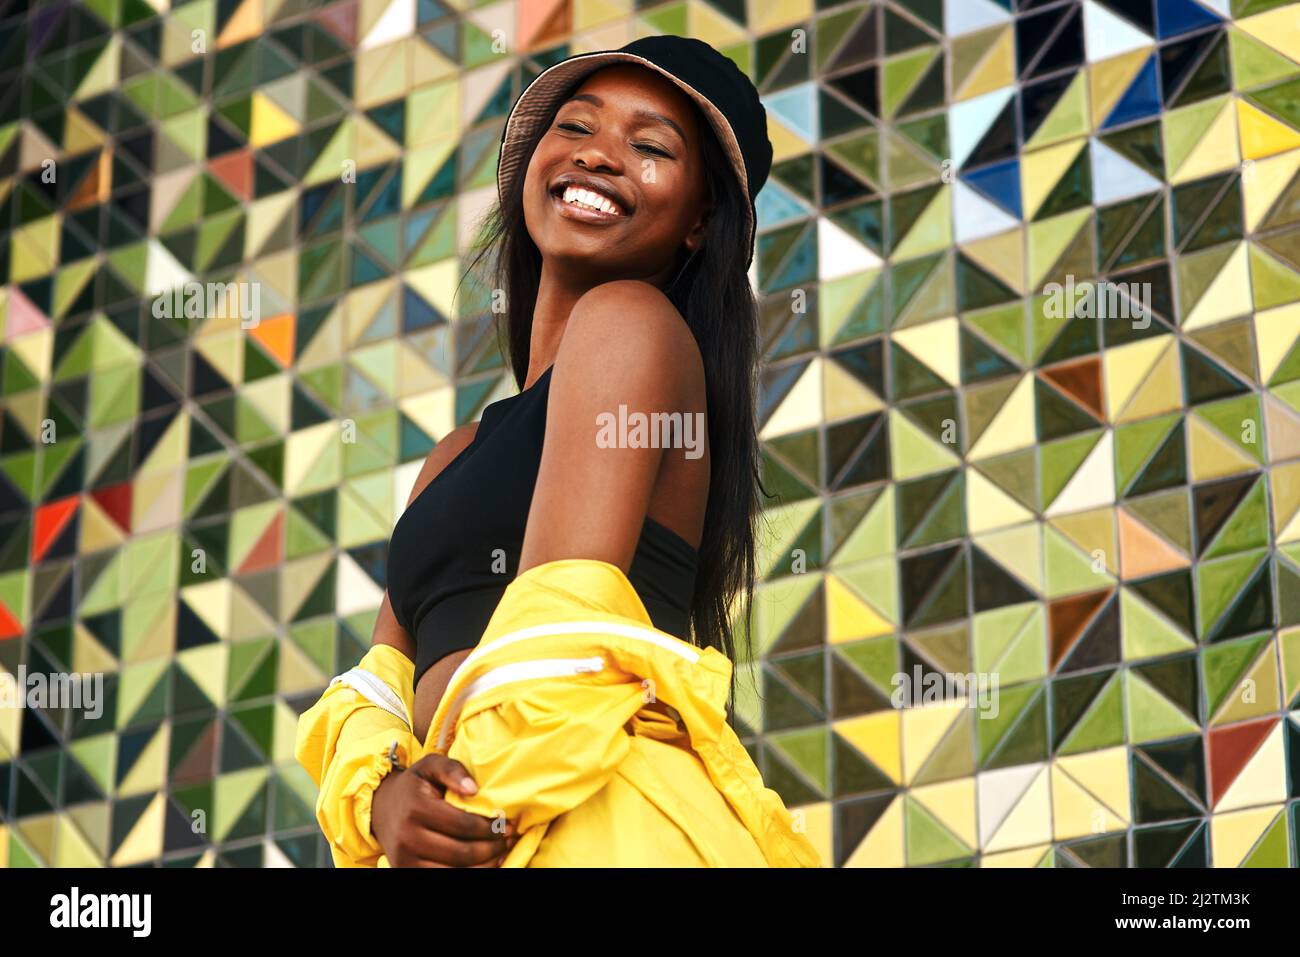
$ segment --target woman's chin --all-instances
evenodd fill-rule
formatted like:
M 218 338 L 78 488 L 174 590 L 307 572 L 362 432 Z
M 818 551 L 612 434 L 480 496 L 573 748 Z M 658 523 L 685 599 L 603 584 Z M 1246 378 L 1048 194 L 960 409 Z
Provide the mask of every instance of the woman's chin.
M 599 236 L 594 238 L 581 235 L 557 235 L 553 233 L 539 243 L 534 239 L 544 261 L 556 265 L 580 265 L 588 269 L 597 264 L 612 268 L 617 260 L 621 261 L 624 257 L 614 255 L 608 242 L 603 242 Z

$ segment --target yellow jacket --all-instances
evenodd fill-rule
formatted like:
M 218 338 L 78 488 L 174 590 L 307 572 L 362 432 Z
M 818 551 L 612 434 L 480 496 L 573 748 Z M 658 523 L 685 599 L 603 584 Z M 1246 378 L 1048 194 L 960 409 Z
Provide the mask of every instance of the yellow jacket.
M 446 795 L 451 803 L 473 813 L 514 822 L 520 837 L 503 866 L 821 866 L 817 853 L 774 791 L 770 791 L 724 716 L 732 665 L 717 649 L 701 649 L 653 628 L 641 601 L 620 568 L 603 562 L 573 558 L 537 566 L 518 576 L 506 590 L 479 645 L 454 674 L 434 716 L 425 744 L 410 759 L 436 751 L 462 762 L 479 788 L 473 796 Z M 309 742 L 329 739 L 308 711 L 300 727 L 300 759 L 311 769 L 330 763 Z M 352 760 L 348 780 L 363 789 L 372 772 L 378 781 L 375 740 L 359 732 L 361 758 Z M 368 828 L 368 798 L 362 815 L 351 809 L 352 826 Z M 339 830 L 337 815 L 322 818 L 322 826 Z
M 353 669 L 333 679 L 317 703 L 300 717 L 295 745 L 295 757 L 306 769 L 318 787 L 316 817 L 330 845 L 336 868 L 388 866 L 379 844 L 370 831 L 371 799 L 383 775 L 390 771 L 389 750 L 405 767 L 422 754 L 421 744 L 413 732 L 410 716 L 414 709 L 414 663 L 395 647 L 375 644 Z

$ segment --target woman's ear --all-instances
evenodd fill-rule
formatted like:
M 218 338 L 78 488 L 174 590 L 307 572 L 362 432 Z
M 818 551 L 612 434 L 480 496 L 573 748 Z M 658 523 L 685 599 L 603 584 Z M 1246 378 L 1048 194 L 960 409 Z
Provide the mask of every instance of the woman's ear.
M 711 204 L 703 209 L 695 224 L 685 238 L 683 244 L 689 253 L 695 253 L 702 245 L 706 235 L 711 208 Z

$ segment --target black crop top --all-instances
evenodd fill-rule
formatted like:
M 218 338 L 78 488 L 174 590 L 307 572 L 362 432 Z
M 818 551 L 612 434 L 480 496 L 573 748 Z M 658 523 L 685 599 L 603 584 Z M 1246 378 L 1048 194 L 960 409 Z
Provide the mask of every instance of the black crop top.
M 416 642 L 415 683 L 436 662 L 454 651 L 475 648 L 505 590 L 516 575 L 528 513 L 540 465 L 551 371 L 549 367 L 529 389 L 485 406 L 474 440 L 440 471 L 402 514 L 392 533 L 387 559 L 387 590 L 396 620 Z M 698 560 L 697 550 L 670 529 L 647 517 L 627 575 L 656 628 L 685 640 Z

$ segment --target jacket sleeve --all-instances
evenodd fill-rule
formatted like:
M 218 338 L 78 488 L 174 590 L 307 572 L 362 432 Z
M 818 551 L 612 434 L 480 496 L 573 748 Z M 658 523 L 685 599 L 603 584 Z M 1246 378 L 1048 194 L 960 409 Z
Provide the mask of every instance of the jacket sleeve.
M 399 761 L 408 766 L 422 751 L 407 719 L 373 702 L 341 675 L 327 688 L 317 703 L 300 717 L 294 754 L 319 787 L 315 816 L 332 848 L 337 867 L 376 867 L 383 852 L 370 830 L 371 804 L 375 788 L 391 767 L 387 754 L 396 741 Z M 401 705 L 393 709 L 410 715 L 413 703 L 413 664 L 394 648 L 376 644 L 348 676 L 360 671 L 366 687 L 373 679 L 383 683 L 379 693 Z
M 463 764 L 479 789 L 469 797 L 447 792 L 447 801 L 474 814 L 513 821 L 520 835 L 582 804 L 605 785 L 631 750 L 630 737 L 624 727 L 641 706 L 641 688 L 627 683 L 577 686 L 572 679 L 546 678 L 508 685 L 488 691 L 466 702 L 447 755 Z

